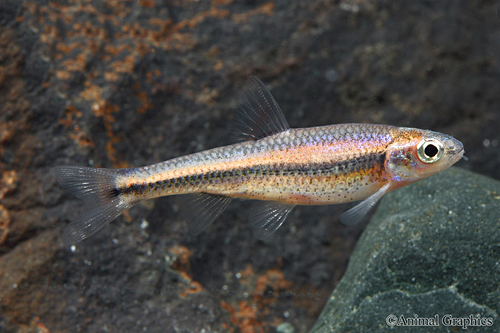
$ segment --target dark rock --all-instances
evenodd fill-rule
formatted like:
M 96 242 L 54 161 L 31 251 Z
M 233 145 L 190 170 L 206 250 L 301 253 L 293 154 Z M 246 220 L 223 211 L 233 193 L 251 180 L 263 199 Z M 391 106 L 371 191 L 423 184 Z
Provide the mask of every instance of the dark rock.
M 453 168 L 438 175 L 387 195 L 361 237 L 351 258 L 347 271 L 332 294 L 312 332 L 361 332 L 387 328 L 386 317 L 391 315 L 408 318 L 432 318 L 439 315 L 439 327 L 424 330 L 454 331 L 463 329 L 444 325 L 448 315 L 457 318 L 491 318 L 493 326 L 475 327 L 474 323 L 467 326 L 482 331 L 498 331 L 500 323 L 500 296 L 498 292 L 500 282 L 500 230 L 498 226 L 500 213 L 500 182 L 459 168 Z

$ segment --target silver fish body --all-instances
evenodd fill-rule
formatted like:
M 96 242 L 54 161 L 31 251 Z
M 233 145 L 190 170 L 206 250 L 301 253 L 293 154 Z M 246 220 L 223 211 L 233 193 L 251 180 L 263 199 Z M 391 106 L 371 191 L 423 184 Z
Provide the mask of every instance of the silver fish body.
M 264 201 L 250 212 L 253 230 L 258 238 L 266 238 L 276 231 L 296 205 L 313 205 L 336 204 L 364 200 L 341 217 L 345 224 L 358 223 L 384 194 L 446 169 L 462 158 L 464 149 L 459 141 L 447 135 L 426 130 L 369 124 L 345 124 L 308 128 L 291 129 L 271 94 L 257 78 L 252 77 L 246 82 L 239 110 L 239 132 L 243 142 L 212 149 L 144 167 L 117 170 L 76 167 L 55 167 L 51 171 L 63 188 L 88 203 L 90 209 L 69 225 L 63 236 L 65 243 L 72 244 L 91 235 L 139 201 L 162 196 L 186 194 L 188 211 L 192 221 L 191 232 L 198 233 L 205 229 L 227 206 L 233 198 L 251 199 Z

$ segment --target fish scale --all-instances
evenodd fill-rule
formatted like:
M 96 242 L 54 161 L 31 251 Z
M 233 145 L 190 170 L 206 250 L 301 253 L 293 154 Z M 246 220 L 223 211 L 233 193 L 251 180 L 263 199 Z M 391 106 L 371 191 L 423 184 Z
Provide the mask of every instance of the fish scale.
M 127 169 L 120 172 L 116 184 L 117 188 L 124 189 L 133 188 L 126 193 L 141 199 L 148 199 L 160 196 L 201 192 L 239 197 L 299 204 L 298 199 L 300 197 L 309 204 L 336 204 L 358 200 L 366 194 L 360 188 L 370 191 L 374 186 L 380 188 L 387 182 L 382 176 L 384 151 L 397 133 L 397 127 L 366 124 L 349 124 L 300 129 L 294 129 L 255 141 L 249 141 L 190 155 L 145 168 Z M 339 195 L 347 182 L 355 190 L 348 196 Z M 303 185 L 314 183 L 314 189 Z M 130 178 L 136 179 L 131 185 Z M 339 150 L 345 153 L 339 154 Z
M 190 230 L 194 235 L 206 229 L 211 222 L 221 214 L 233 198 L 258 200 L 250 212 L 251 225 L 255 235 L 262 239 L 267 238 L 278 229 L 296 205 L 315 205 L 336 204 L 364 200 L 341 216 L 341 221 L 347 224 L 357 224 L 384 194 L 446 169 L 463 157 L 463 146 L 459 141 L 447 135 L 427 130 L 372 124 L 344 124 L 307 128 L 291 129 L 278 105 L 263 83 L 251 76 L 245 83 L 236 120 L 237 137 L 244 141 L 227 146 L 212 149 L 144 167 L 112 170 L 65 166 L 53 168 L 51 172 L 66 190 L 89 203 L 89 210 L 74 220 L 62 234 L 65 244 L 72 244 L 90 236 L 139 201 L 164 196 L 186 194 L 184 206 L 192 222 Z

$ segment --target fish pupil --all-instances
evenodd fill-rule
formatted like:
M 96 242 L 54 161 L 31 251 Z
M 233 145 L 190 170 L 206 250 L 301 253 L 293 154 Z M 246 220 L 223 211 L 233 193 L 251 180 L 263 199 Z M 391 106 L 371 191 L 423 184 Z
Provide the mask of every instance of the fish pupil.
M 434 145 L 430 144 L 426 146 L 424 150 L 426 156 L 431 157 L 431 158 L 436 156 L 438 153 L 438 148 Z

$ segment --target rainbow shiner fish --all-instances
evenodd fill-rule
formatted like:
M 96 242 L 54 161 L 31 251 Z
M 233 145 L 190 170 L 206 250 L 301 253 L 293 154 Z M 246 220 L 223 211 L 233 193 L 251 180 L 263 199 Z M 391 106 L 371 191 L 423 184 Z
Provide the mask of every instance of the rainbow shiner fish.
M 63 234 L 64 244 L 73 244 L 90 236 L 105 226 L 139 201 L 164 196 L 184 194 L 191 220 L 190 233 L 196 234 L 202 231 L 223 212 L 233 198 L 261 200 L 255 204 L 250 213 L 250 222 L 255 235 L 261 239 L 267 238 L 279 228 L 296 205 L 319 205 L 338 204 L 362 200 L 359 204 L 342 214 L 341 221 L 348 225 L 358 223 L 384 194 L 430 176 L 448 168 L 462 158 L 464 151 L 462 143 L 450 136 L 427 130 L 370 124 L 342 124 L 309 128 L 291 129 L 278 105 L 265 85 L 255 77 L 250 77 L 245 83 L 236 123 L 239 136 L 244 142 L 208 150 L 144 167 L 124 169 L 105 169 L 70 166 L 56 167 L 50 170 L 63 188 L 86 203 L 89 209 L 68 225 Z

